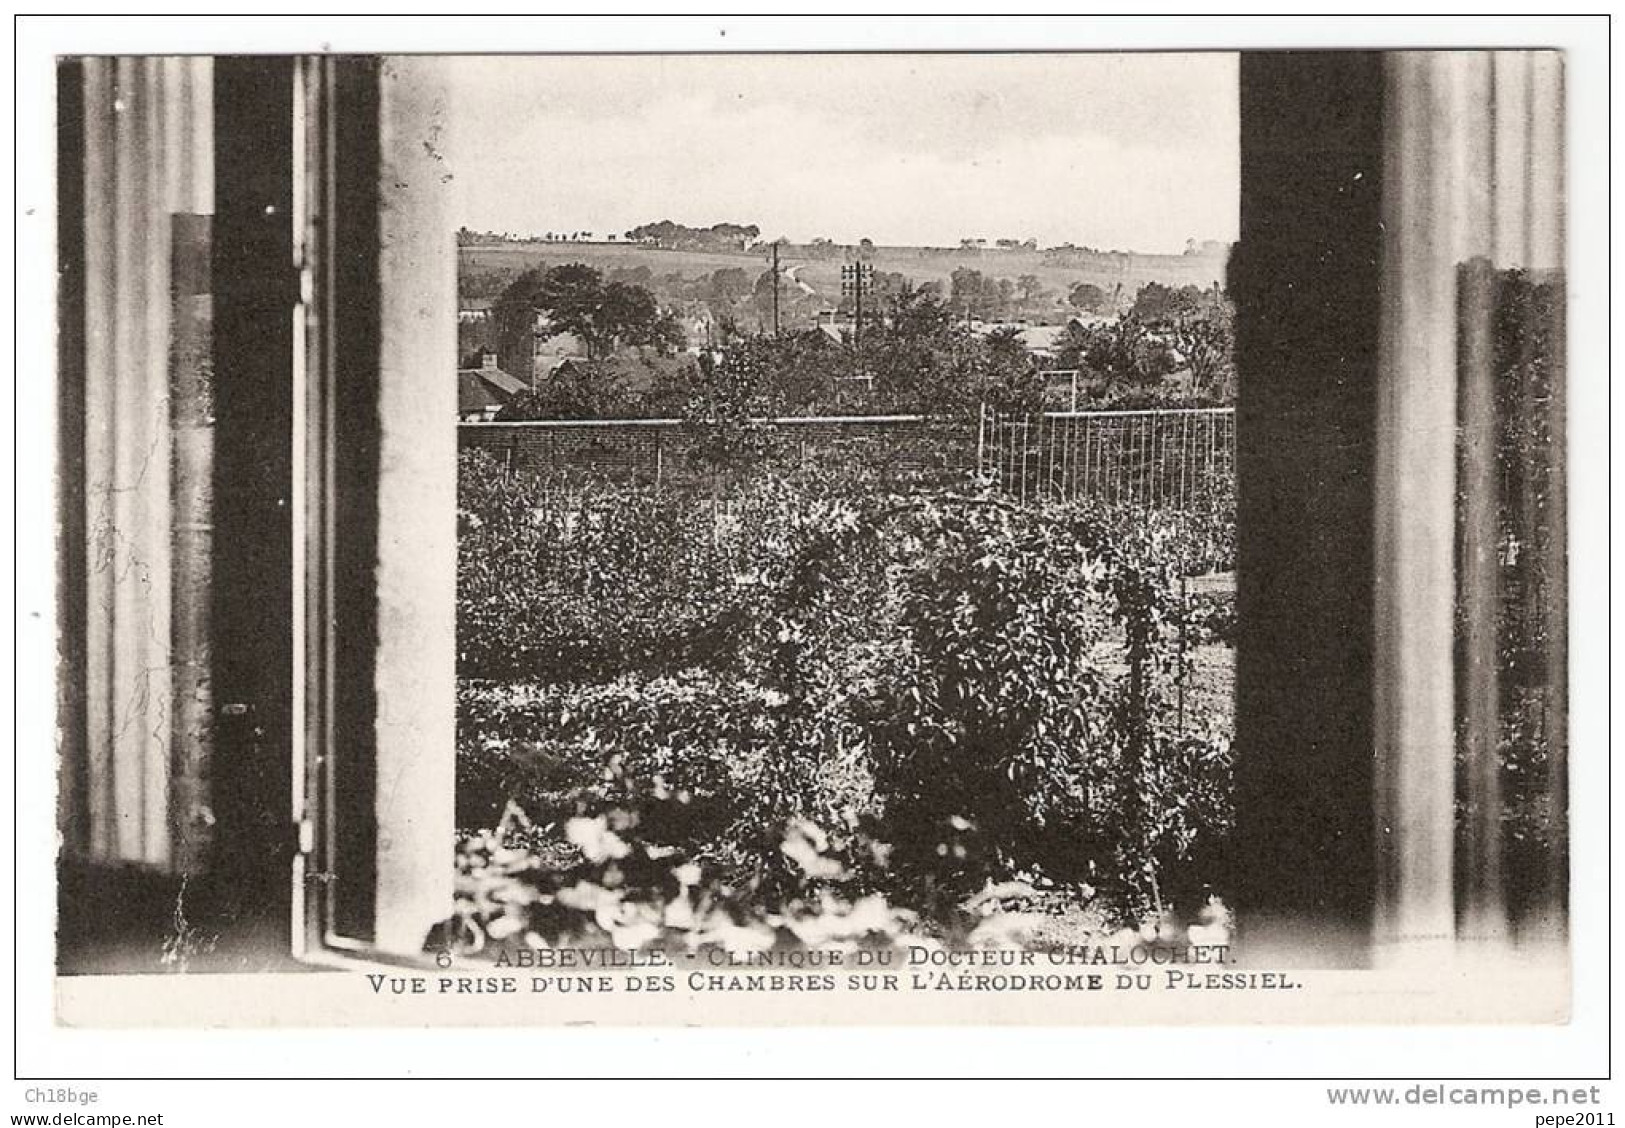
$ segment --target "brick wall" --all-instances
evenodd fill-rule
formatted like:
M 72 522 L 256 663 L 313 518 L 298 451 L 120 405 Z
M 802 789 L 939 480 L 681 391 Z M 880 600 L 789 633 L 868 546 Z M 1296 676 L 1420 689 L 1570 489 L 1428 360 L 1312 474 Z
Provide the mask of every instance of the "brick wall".
M 502 423 L 464 423 L 458 425 L 459 450 L 483 449 L 514 470 L 601 477 L 642 484 L 679 486 L 709 483 L 717 471 L 706 455 L 711 437 L 704 427 L 669 420 Z M 755 433 L 764 448 L 760 460 L 788 467 L 823 463 L 866 472 L 886 481 L 943 480 L 971 472 L 976 465 L 977 429 L 975 421 L 941 421 L 909 416 L 782 419 L 762 424 Z

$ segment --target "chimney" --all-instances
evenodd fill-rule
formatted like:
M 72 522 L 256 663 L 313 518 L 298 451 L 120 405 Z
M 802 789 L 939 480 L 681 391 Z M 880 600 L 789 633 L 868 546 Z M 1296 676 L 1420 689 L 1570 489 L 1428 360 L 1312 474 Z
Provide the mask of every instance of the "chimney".
M 495 370 L 498 366 L 498 357 L 494 351 L 488 349 L 482 350 L 481 357 L 481 366 L 483 370 Z

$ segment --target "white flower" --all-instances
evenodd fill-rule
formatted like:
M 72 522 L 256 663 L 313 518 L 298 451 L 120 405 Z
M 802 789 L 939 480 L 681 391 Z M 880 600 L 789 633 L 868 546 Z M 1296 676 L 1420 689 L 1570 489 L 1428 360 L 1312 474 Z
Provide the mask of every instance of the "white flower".
M 568 820 L 565 826 L 566 838 L 581 850 L 589 862 L 597 863 L 626 857 L 631 851 L 630 846 L 609 828 L 602 817 L 591 819 L 579 817 Z

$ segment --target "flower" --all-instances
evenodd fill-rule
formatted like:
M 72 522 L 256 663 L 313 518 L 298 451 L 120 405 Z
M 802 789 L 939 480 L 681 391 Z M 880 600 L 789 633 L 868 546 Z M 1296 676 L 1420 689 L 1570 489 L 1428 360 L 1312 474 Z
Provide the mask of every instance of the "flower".
M 626 857 L 631 851 L 630 846 L 609 828 L 603 817 L 593 818 L 575 817 L 565 823 L 566 838 L 581 851 L 588 861 L 597 863 Z

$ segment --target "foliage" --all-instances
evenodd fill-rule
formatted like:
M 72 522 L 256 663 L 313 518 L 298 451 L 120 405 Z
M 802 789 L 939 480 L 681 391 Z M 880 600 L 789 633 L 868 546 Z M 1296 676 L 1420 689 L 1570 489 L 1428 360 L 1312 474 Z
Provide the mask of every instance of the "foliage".
M 1143 321 L 1131 316 L 1105 324 L 1088 327 L 1072 321 L 1056 349 L 1056 365 L 1061 368 L 1076 368 L 1110 390 L 1141 387 L 1154 384 L 1173 371 L 1176 365 L 1171 349 L 1160 337 L 1152 333 Z
M 1151 318 L 1140 310 L 1147 303 L 1137 302 L 1135 313 L 1096 326 L 1071 322 L 1055 349 L 1055 367 L 1079 369 L 1088 384 L 1096 388 L 1096 406 L 1129 409 L 1234 403 L 1236 393 L 1233 311 L 1228 302 L 1185 286 L 1201 298 L 1178 316 Z M 1183 388 L 1170 387 L 1164 382 L 1181 370 L 1190 374 Z M 1184 302 L 1149 302 L 1150 308 L 1184 307 Z M 1140 292 L 1143 299 L 1150 288 L 1166 289 L 1153 282 Z
M 667 417 L 685 405 L 699 376 L 699 363 L 690 357 L 657 355 L 639 348 L 600 360 L 568 359 L 538 380 L 536 386 L 513 397 L 498 414 L 497 421 L 592 419 Z
M 954 313 L 951 304 L 927 289 L 907 287 L 890 300 L 885 321 L 873 330 L 865 330 L 863 368 L 872 378 L 872 406 L 878 409 L 960 417 L 972 415 L 982 403 L 1007 411 L 1036 409 L 1042 402 L 1043 378 L 1014 330 L 1001 330 L 985 336 L 974 333 Z
M 647 242 L 664 248 L 712 250 L 743 249 L 760 237 L 760 229 L 756 224 L 743 225 L 728 223 L 719 223 L 707 228 L 690 227 L 667 219 L 634 227 L 625 233 L 625 238 L 632 242 Z
M 612 418 L 618 409 L 631 396 L 624 371 L 614 365 L 597 361 L 578 362 L 568 360 L 536 386 L 518 394 L 502 407 L 496 419 L 505 422 L 519 420 Z
M 1180 612 L 1165 547 L 1155 534 L 1118 537 L 1086 507 L 1064 507 L 1050 515 L 984 498 L 916 504 L 901 527 L 908 562 L 901 567 L 895 638 L 868 668 L 856 667 L 862 689 L 856 714 L 871 751 L 885 825 L 897 832 L 898 864 L 914 871 L 913 889 L 947 877 L 937 851 L 941 828 L 963 819 L 981 845 L 958 875 L 973 882 L 1031 865 L 1065 882 L 1105 876 L 1125 906 L 1138 910 L 1158 901 L 1157 873 L 1189 857 L 1203 830 L 1221 835 L 1229 820 L 1219 793 L 1194 783 L 1212 768 L 1223 778 L 1229 748 L 1224 736 L 1174 733 L 1166 696 L 1178 671 L 1172 632 Z M 910 841 L 908 829 L 925 830 L 924 840 Z
M 1108 765 L 1099 755 L 1108 739 L 1099 707 L 1108 697 L 1110 680 L 1101 653 L 1109 625 L 1094 587 L 1103 565 L 1065 528 L 1023 521 L 1021 513 L 996 505 L 931 507 L 911 516 L 906 536 L 921 565 L 909 571 L 900 589 L 899 638 L 867 672 L 859 714 L 871 740 L 884 821 L 898 830 L 901 861 L 923 875 L 938 869 L 933 840 L 939 828 L 957 818 L 981 833 L 983 850 L 1080 877 L 1073 854 L 1101 841 L 1089 817 L 1091 788 L 1104 783 Z
M 1226 301 L 1209 308 L 1205 316 L 1180 319 L 1168 326 L 1167 331 L 1171 346 L 1180 353 L 1191 373 L 1191 391 L 1194 397 L 1219 402 L 1234 402 L 1236 390 L 1236 374 L 1234 362 L 1234 311 Z
M 802 877 L 805 892 L 776 902 L 765 901 L 751 883 L 734 883 L 657 839 L 636 811 L 613 808 L 597 815 L 572 817 L 563 827 L 571 848 L 559 859 L 543 860 L 528 845 L 530 821 L 511 808 L 495 828 L 466 837 L 458 846 L 456 911 L 432 944 L 473 953 L 517 942 L 532 947 L 600 942 L 624 949 L 659 947 L 691 952 L 712 948 L 738 953 L 790 947 L 819 949 L 888 946 L 913 928 L 916 917 L 875 895 L 848 897 L 831 888 L 832 879 L 844 876 L 844 866 L 827 855 L 829 840 L 815 824 L 802 821 L 787 825 L 775 845 L 779 856 Z
M 510 284 L 492 310 L 504 367 L 523 378 L 529 375 L 529 335 L 535 331 L 537 312 L 544 314 L 547 331 L 554 335 L 571 333 L 584 343 L 589 358 L 602 358 L 623 346 L 640 346 L 666 352 L 681 345 L 683 336 L 671 316 L 660 311 L 653 295 L 644 287 L 619 281 L 606 281 L 599 270 L 576 262 L 545 269 L 528 269 Z
M 778 416 L 854 412 L 908 412 L 960 418 L 972 416 L 983 401 L 1002 410 L 1034 410 L 1042 404 L 1043 376 L 1015 330 L 1003 329 L 984 335 L 972 332 L 933 291 L 906 287 L 876 297 L 880 307 L 866 316 L 860 344 L 850 332 L 840 343 L 821 331 L 744 335 L 729 315 L 714 322 L 719 356 L 706 353 L 680 371 L 661 369 L 642 393 L 631 388 L 604 362 L 578 366 L 554 387 L 546 387 L 509 410 L 515 418 L 582 418 L 590 411 L 609 417 L 676 416 L 710 429 L 719 464 L 739 463 L 762 453 L 761 436 L 749 433 L 756 422 Z
M 1112 298 L 1100 287 L 1091 283 L 1077 282 L 1069 291 L 1067 300 L 1070 305 L 1084 312 L 1099 313 L 1109 310 Z
M 544 488 L 525 476 L 510 474 L 487 453 L 472 451 L 460 456 L 459 613 L 459 673 L 472 677 L 553 677 L 632 670 L 665 670 L 707 660 L 714 651 L 726 648 L 731 621 L 751 592 L 735 578 L 749 573 L 752 557 L 772 551 L 776 527 L 794 519 L 772 487 L 733 501 L 726 512 L 694 496 L 600 482 Z
M 704 499 L 606 487 L 571 495 L 561 506 L 482 456 L 465 454 L 458 640 L 464 684 L 460 745 L 467 824 L 487 825 L 502 802 L 518 797 L 541 825 L 621 808 L 773 904 L 807 892 L 777 846 L 779 829 L 803 819 L 827 828 L 852 885 L 939 916 L 982 884 L 1037 870 L 1060 882 L 1096 885 L 1125 918 L 1160 902 L 1169 869 L 1186 867 L 1227 830 L 1228 739 L 1221 733 L 1177 732 L 1168 694 L 1180 672 L 1176 632 L 1185 611 L 1173 580 L 1204 551 L 1179 537 L 1177 523 L 1141 520 L 1087 504 L 1018 507 L 991 495 L 892 495 L 841 481 L 762 479 L 732 498 L 724 524 Z M 648 807 L 680 794 L 689 800 L 680 813 Z
M 802 892 L 779 902 L 764 901 L 750 883 L 736 883 L 652 838 L 636 812 L 619 809 L 569 819 L 562 829 L 569 846 L 555 858 L 542 858 L 529 845 L 534 829 L 522 813 L 511 807 L 493 829 L 467 836 L 458 844 L 456 896 L 454 914 L 429 937 L 429 949 L 502 959 L 506 950 L 601 945 L 624 949 L 662 950 L 683 956 L 716 949 L 737 955 L 772 950 L 893 949 L 905 940 L 912 949 L 969 949 L 1005 947 L 1028 936 L 1022 914 L 1002 914 L 1000 904 L 1035 891 L 1024 881 L 989 884 L 966 901 L 953 921 L 933 926 L 879 894 L 851 890 L 847 866 L 832 854 L 832 841 L 818 825 L 802 820 L 785 826 L 776 849 L 801 878 Z M 1172 949 L 1187 944 L 1227 944 L 1234 924 L 1225 904 L 1210 896 L 1188 917 L 1166 910 L 1097 937 L 1100 943 L 1127 949 L 1150 942 Z
M 784 701 L 766 690 L 693 668 L 672 676 L 625 675 L 603 684 L 491 683 L 463 682 L 459 695 L 460 722 L 468 736 L 460 749 L 459 826 L 491 827 L 508 802 L 517 800 L 532 819 L 553 821 L 615 807 L 638 810 L 649 832 L 693 855 L 736 864 L 741 857 L 727 853 L 726 844 L 748 839 L 758 821 L 752 779 L 764 760 L 764 744 L 772 734 L 771 711 Z
M 652 277 L 647 267 L 612 271 L 609 279 L 578 263 L 524 273 L 494 306 L 491 327 L 503 369 L 527 377 L 537 312 L 551 332 L 575 334 L 598 361 L 629 349 L 665 354 L 683 342 L 674 316 L 660 311 L 653 293 L 683 309 L 704 329 L 707 346 L 697 371 L 661 377 L 655 389 L 628 388 L 588 365 L 555 390 L 544 390 L 513 410 L 527 418 L 629 417 L 672 414 L 725 427 L 755 411 L 756 415 L 894 412 L 968 418 L 982 402 L 1002 411 L 1034 410 L 1042 406 L 1043 375 L 1015 329 L 975 332 L 968 318 L 1005 316 L 1043 296 L 1037 275 L 997 279 L 967 267 L 955 270 L 947 297 L 938 285 L 913 286 L 900 274 L 876 273 L 859 334 L 849 328 L 839 342 L 818 330 L 748 335 L 747 328 L 771 326 L 774 276 L 729 266 L 692 281 L 679 275 Z M 1229 403 L 1235 395 L 1232 312 L 1223 297 L 1189 287 L 1171 291 L 1154 283 L 1142 289 L 1138 309 L 1182 311 L 1155 319 L 1143 312 L 1098 325 L 1070 324 L 1058 344 L 1052 366 L 1081 371 L 1103 405 L 1124 406 Z M 808 311 L 808 295 L 779 279 L 781 312 Z M 1109 306 L 1100 288 L 1079 283 L 1072 295 L 1073 304 Z M 1182 389 L 1166 385 L 1168 376 L 1189 372 Z
M 1153 281 L 1142 286 L 1136 294 L 1130 316 L 1145 322 L 1168 322 L 1205 316 L 1216 300 L 1214 295 L 1193 285 L 1186 285 L 1175 288 Z
M 1187 595 L 1184 621 L 1189 633 L 1188 639 L 1192 645 L 1215 644 L 1235 646 L 1237 638 L 1237 624 L 1234 593 L 1203 592 Z

